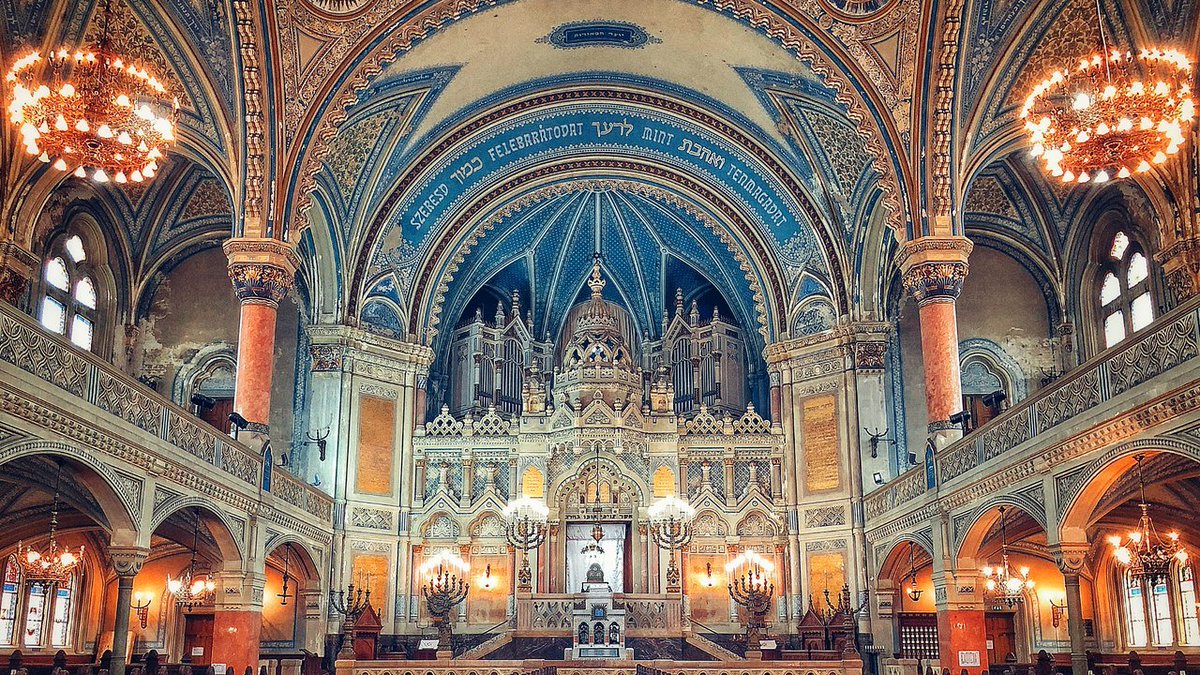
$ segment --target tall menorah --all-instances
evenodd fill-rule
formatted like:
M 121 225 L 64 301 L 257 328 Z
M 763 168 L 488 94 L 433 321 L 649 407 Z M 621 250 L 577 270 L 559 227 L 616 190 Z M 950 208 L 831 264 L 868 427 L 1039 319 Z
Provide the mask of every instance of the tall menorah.
M 547 523 L 549 510 L 542 501 L 531 497 L 522 497 L 511 502 L 504 508 L 504 514 L 507 521 L 506 534 L 509 544 L 522 552 L 523 562 L 518 574 L 518 592 L 532 592 L 532 574 L 529 561 L 529 552 L 544 543 L 547 533 Z
M 767 579 L 761 567 L 753 564 L 739 577 L 728 583 L 729 596 L 736 602 L 746 608 L 748 615 L 745 637 L 747 650 L 760 650 L 762 639 L 766 637 L 766 620 L 774 590 L 774 584 Z
M 465 599 L 469 590 L 469 585 L 455 574 L 446 570 L 444 565 L 439 565 L 436 574 L 421 588 L 425 598 L 432 625 L 437 629 L 439 641 L 438 651 L 447 651 L 452 649 L 453 626 L 450 617 L 452 609 Z
M 353 630 L 358 618 L 368 606 L 370 597 L 370 590 L 361 586 L 357 587 L 351 582 L 345 591 L 330 592 L 330 605 L 339 613 L 343 615 L 343 644 L 337 656 L 341 659 L 354 659 Z
M 680 550 L 690 542 L 692 535 L 691 522 L 695 515 L 694 509 L 684 501 L 669 495 L 657 501 L 649 508 L 650 533 L 656 545 L 669 551 L 669 560 L 666 575 L 668 593 L 681 592 L 681 577 L 676 557 L 676 551 Z

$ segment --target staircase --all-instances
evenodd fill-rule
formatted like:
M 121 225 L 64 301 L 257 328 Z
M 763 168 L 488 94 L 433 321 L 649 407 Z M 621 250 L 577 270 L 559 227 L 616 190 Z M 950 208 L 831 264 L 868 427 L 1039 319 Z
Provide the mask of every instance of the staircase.
M 685 641 L 690 645 L 697 648 L 713 657 L 719 661 L 737 661 L 744 660 L 744 656 L 737 654 L 707 637 L 697 633 L 690 633 L 685 637 Z
M 512 630 L 507 630 L 496 634 L 473 646 L 457 656 L 458 659 L 475 660 L 481 660 L 486 659 L 488 655 L 508 644 L 512 641 Z

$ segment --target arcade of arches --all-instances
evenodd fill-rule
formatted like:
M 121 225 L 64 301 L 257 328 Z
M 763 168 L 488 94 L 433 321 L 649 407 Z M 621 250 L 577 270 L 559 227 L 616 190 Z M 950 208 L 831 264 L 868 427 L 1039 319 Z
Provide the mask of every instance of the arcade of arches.
M 1200 53 L 1198 0 L 718 0 L 113 0 L 0 2 L 0 62 L 6 71 L 25 52 L 100 41 L 140 59 L 179 101 L 174 142 L 152 177 L 140 182 L 80 178 L 26 153 L 28 133 L 3 121 L 0 180 L 0 657 L 18 650 L 25 671 L 265 671 L 273 675 L 402 673 L 402 661 L 428 658 L 427 673 L 525 673 L 555 663 L 615 673 L 635 661 L 673 672 L 818 673 L 1151 673 L 1200 668 L 1200 528 L 1193 516 L 1200 499 L 1200 146 L 1191 128 L 1179 154 L 1150 172 L 1103 184 L 1063 185 L 1032 159 L 1017 108 L 1039 77 L 1099 45 L 1098 10 L 1108 41 Z M 49 574 L 27 557 L 56 547 L 76 559 Z

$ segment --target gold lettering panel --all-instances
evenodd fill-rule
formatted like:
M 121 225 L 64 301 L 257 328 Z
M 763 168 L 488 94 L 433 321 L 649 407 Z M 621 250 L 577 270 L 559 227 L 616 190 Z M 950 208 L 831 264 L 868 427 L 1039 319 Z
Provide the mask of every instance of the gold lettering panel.
M 839 453 L 839 442 L 837 430 L 836 401 L 834 395 L 830 394 L 805 399 L 802 404 L 803 432 L 802 442 L 804 449 L 806 487 L 808 492 L 818 492 L 838 490 L 842 487 Z
M 393 469 L 396 401 L 370 396 L 362 396 L 360 400 L 360 417 L 359 442 L 355 488 L 358 493 L 384 496 L 391 495 L 393 490 Z
M 809 575 L 808 584 L 810 595 L 818 606 L 824 606 L 824 592 L 828 590 L 831 602 L 836 605 L 838 595 L 846 582 L 845 577 L 845 552 L 840 550 L 835 552 L 809 553 L 808 558 Z
M 544 497 L 545 487 L 545 478 L 541 471 L 535 467 L 531 466 L 524 471 L 522 478 L 522 492 L 523 496 L 535 498 L 540 498 Z

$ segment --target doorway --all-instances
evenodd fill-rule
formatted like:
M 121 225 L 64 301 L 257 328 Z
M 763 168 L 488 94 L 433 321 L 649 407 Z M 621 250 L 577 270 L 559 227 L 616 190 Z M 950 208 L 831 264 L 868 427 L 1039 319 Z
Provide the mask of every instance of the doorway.
M 185 614 L 184 619 L 184 646 L 181 660 L 194 666 L 199 665 L 204 666 L 211 664 L 211 652 L 213 644 L 214 618 L 213 614 Z
M 985 612 L 985 628 L 988 652 L 988 663 L 998 665 L 1017 662 L 1015 612 Z

